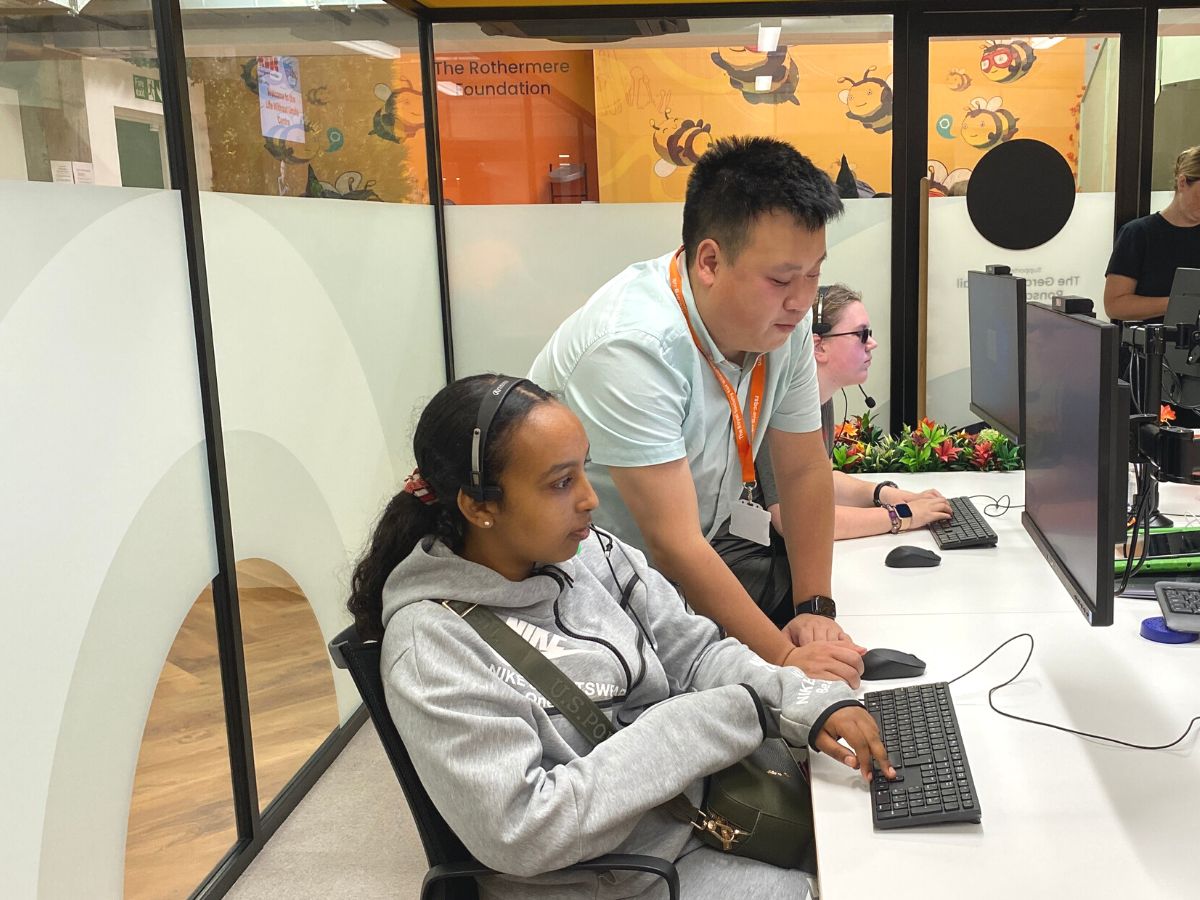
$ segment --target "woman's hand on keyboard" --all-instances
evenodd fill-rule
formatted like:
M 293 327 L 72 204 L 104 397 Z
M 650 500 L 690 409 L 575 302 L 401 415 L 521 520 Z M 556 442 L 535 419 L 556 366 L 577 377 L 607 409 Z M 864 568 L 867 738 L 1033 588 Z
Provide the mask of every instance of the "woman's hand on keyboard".
M 862 706 L 846 706 L 836 711 L 828 717 L 813 743 L 821 751 L 852 768 L 858 768 L 865 779 L 870 782 L 873 776 L 871 762 L 875 760 L 886 778 L 893 779 L 896 774 L 889 760 L 874 718 Z
M 935 498 L 923 497 L 907 501 L 912 512 L 912 516 L 910 529 L 923 527 L 935 521 L 950 519 L 952 511 L 949 501 L 940 496 Z

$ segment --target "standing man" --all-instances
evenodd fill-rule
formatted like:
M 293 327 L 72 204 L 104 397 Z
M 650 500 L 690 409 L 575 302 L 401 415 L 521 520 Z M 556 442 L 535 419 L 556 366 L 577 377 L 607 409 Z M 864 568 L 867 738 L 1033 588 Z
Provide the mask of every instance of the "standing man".
M 560 395 L 583 422 L 591 444 L 592 482 L 602 501 L 596 519 L 619 537 L 644 549 L 658 568 L 679 585 L 689 604 L 772 663 L 798 666 L 810 677 L 841 680 L 858 687 L 862 652 L 837 625 L 830 587 L 833 532 L 832 473 L 823 442 L 809 315 L 826 255 L 825 224 L 843 210 L 832 181 L 789 144 L 766 137 L 720 139 L 697 163 L 689 179 L 683 217 L 683 247 L 656 259 L 634 264 L 605 285 L 559 327 L 534 362 L 529 378 Z M 754 456 L 767 435 L 778 487 L 791 591 L 784 591 L 782 616 L 772 578 L 741 577 L 733 572 L 747 542 L 770 543 L 769 515 L 755 502 Z

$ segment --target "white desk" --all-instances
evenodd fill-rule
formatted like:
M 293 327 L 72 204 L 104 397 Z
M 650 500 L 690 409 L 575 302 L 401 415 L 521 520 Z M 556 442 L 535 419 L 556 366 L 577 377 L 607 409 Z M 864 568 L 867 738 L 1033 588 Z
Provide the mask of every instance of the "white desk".
M 1001 717 L 987 706 L 987 689 L 1013 676 L 1026 656 L 1026 639 L 1008 646 L 985 665 L 951 687 L 983 815 L 982 825 L 931 826 L 874 832 L 866 787 L 857 776 L 826 757 L 814 757 L 813 792 L 823 900 L 849 900 L 884 893 L 892 900 L 952 898 L 1187 898 L 1200 896 L 1194 856 L 1200 833 L 1200 759 L 1195 732 L 1178 750 L 1150 752 L 1121 748 Z M 865 683 L 865 690 L 950 679 L 968 670 L 1009 636 L 1029 631 L 1036 639 L 1032 660 L 1019 680 L 996 694 L 996 705 L 1009 712 L 1142 743 L 1165 743 L 1177 738 L 1191 716 L 1200 714 L 1200 643 L 1178 646 L 1153 644 L 1137 635 L 1141 618 L 1159 613 L 1155 602 L 1118 599 L 1113 627 L 1090 628 L 1024 532 L 1016 510 L 991 522 L 1000 539 L 995 551 L 947 551 L 938 569 L 887 570 L 881 559 L 899 540 L 891 535 L 835 545 L 835 589 L 842 624 L 859 643 L 913 651 L 929 664 L 922 679 Z M 1007 492 L 1020 504 L 1024 480 L 1020 474 L 988 475 L 894 476 L 903 486 L 935 486 L 948 495 Z M 1194 495 L 1172 492 L 1162 508 L 1174 511 L 1195 506 Z M 934 548 L 930 537 L 915 532 L 902 541 Z

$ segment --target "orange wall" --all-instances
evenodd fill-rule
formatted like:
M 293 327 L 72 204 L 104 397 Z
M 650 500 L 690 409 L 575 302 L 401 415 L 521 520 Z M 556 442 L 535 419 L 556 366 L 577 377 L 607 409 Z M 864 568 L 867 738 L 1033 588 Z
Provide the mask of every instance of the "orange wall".
M 437 55 L 438 81 L 443 88 L 437 96 L 445 197 L 453 203 L 474 204 L 538 203 L 551 202 L 549 170 L 560 163 L 586 164 L 589 182 L 588 200 L 598 200 L 592 52 L 566 50 L 559 52 L 498 53 L 447 53 Z

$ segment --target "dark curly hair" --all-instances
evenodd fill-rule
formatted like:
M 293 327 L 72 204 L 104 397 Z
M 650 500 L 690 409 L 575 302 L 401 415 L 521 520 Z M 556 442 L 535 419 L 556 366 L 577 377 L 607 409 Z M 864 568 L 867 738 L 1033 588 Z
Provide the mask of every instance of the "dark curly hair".
M 712 237 L 731 258 L 736 258 L 745 244 L 754 221 L 763 213 L 782 212 L 791 214 L 797 223 L 815 232 L 843 213 L 843 204 L 831 179 L 790 144 L 770 137 L 731 137 L 718 140 L 707 150 L 694 167 L 689 177 L 684 208 L 682 236 L 687 264 L 694 262 L 699 242 Z
M 413 449 L 418 471 L 437 497 L 436 503 L 426 504 L 412 494 L 401 491 L 390 500 L 376 524 L 370 543 L 354 570 L 347 607 L 354 616 L 360 638 L 366 640 L 382 638 L 382 589 L 391 572 L 426 536 L 434 535 L 456 552 L 462 548 L 467 524 L 456 502 L 460 488 L 470 482 L 471 435 L 476 424 L 478 409 L 486 392 L 508 376 L 487 374 L 461 378 L 439 391 L 424 408 L 413 436 Z M 506 467 L 513 429 L 538 405 L 554 399 L 548 392 L 527 381 L 513 388 L 491 422 L 483 464 L 491 482 L 496 482 Z

